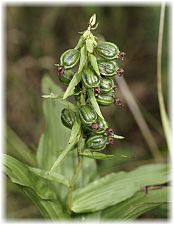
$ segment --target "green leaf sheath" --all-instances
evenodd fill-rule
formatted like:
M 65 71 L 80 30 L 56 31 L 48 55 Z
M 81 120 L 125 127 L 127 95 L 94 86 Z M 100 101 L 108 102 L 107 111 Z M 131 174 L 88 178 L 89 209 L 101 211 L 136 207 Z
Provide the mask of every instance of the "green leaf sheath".
M 75 73 L 75 74 L 70 83 L 64 94 L 63 99 L 65 99 L 70 96 L 73 95 L 75 87 L 81 80 L 81 73 Z
M 125 221 L 126 220 L 134 219 L 138 217 L 144 213 L 164 203 L 170 202 L 169 201 L 168 195 L 169 189 L 168 187 L 162 187 L 161 189 L 153 190 L 148 191 L 148 194 L 146 194 L 142 191 L 137 193 L 130 198 L 111 207 L 107 208 L 102 211 L 102 214 L 101 219 L 120 219 Z
M 167 169 L 166 165 L 160 164 L 150 165 L 140 167 L 131 172 L 127 173 L 125 172 L 113 173 L 109 175 L 103 177 L 89 184 L 85 188 L 78 189 L 74 192 L 73 199 L 72 211 L 77 213 L 88 212 L 94 212 L 112 206 L 121 202 L 129 198 L 142 189 L 144 186 L 165 183 L 169 178 L 167 175 Z

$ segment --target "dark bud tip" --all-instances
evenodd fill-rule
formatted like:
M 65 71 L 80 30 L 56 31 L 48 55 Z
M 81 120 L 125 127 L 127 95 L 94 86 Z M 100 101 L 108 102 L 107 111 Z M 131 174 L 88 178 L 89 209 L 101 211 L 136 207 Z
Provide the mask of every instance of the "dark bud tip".
M 58 75 L 63 75 L 65 70 L 64 66 L 59 66 L 58 69 Z
M 123 68 L 119 68 L 116 72 L 118 76 L 123 76 L 124 74 L 124 69 Z
M 123 105 L 120 99 L 119 100 L 118 98 L 114 100 L 114 102 L 116 105 L 123 106 Z
M 101 89 L 99 87 L 95 87 L 97 88 L 94 88 L 94 94 L 96 97 L 101 93 Z
M 92 129 L 94 130 L 98 130 L 99 128 L 99 124 L 97 123 L 93 123 L 91 126 Z
M 120 60 L 124 60 L 126 53 L 124 52 L 120 52 L 118 56 L 118 57 Z
M 114 133 L 113 129 L 109 128 L 107 128 L 106 131 L 105 131 L 107 136 L 113 135 Z
M 118 87 L 114 86 L 112 88 L 114 92 L 118 89 L 116 88 Z
M 108 142 L 109 144 L 113 144 L 114 142 L 114 138 L 110 137 L 108 137 Z

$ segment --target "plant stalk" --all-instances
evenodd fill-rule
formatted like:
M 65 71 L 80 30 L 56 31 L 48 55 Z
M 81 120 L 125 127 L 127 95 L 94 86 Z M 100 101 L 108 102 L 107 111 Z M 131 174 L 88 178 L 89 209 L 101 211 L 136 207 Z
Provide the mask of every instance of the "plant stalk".
M 81 132 L 79 140 L 77 144 L 77 148 L 78 162 L 76 166 L 75 171 L 70 181 L 70 184 L 68 192 L 68 206 L 69 212 L 71 215 L 72 199 L 72 194 L 75 187 L 76 182 L 82 166 L 83 162 L 83 156 L 80 154 L 82 153 L 84 149 L 83 136 L 82 129 Z M 79 106 L 83 105 L 85 104 L 86 94 L 86 89 L 83 85 L 83 88 L 80 98 L 79 102 L 77 102 Z
M 171 129 L 169 124 L 169 120 L 167 114 L 165 105 L 164 100 L 162 89 L 162 75 L 161 71 L 162 63 L 162 52 L 163 36 L 164 28 L 165 10 L 165 4 L 164 2 L 161 6 L 160 20 L 159 27 L 158 43 L 157 56 L 157 82 L 158 98 L 160 111 L 161 119 L 166 140 L 168 148 L 169 149 L 171 149 Z
M 81 142 L 82 135 L 81 135 L 78 145 L 77 150 L 78 158 L 78 162 L 76 166 L 75 171 L 70 181 L 70 184 L 68 192 L 68 207 L 71 214 L 72 200 L 72 194 L 75 187 L 76 182 L 79 174 L 80 173 L 83 161 L 83 156 L 80 155 L 80 154 L 82 151 L 81 147 L 79 143 Z

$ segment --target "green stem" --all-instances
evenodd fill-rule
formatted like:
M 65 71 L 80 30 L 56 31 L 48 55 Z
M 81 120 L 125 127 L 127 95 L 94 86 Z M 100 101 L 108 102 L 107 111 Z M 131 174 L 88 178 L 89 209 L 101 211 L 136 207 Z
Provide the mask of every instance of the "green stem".
M 70 181 L 70 184 L 68 192 L 68 206 L 69 212 L 71 215 L 72 199 L 72 194 L 75 187 L 76 182 L 82 166 L 83 162 L 83 156 L 79 153 L 82 153 L 84 149 L 83 136 L 82 129 L 81 131 L 79 141 L 78 140 L 77 146 L 78 162 L 76 166 L 75 171 Z M 86 94 L 86 89 L 83 85 L 81 95 L 79 100 L 80 101 L 76 103 L 80 106 L 85 104 Z
M 83 88 L 81 93 L 80 100 L 80 105 L 84 105 L 85 104 L 86 94 L 86 89 L 84 85 L 83 85 L 82 89 Z
M 80 155 L 81 151 L 82 153 L 82 149 L 80 145 L 80 143 L 82 138 L 82 134 L 81 136 L 78 144 L 77 150 L 78 156 L 78 162 L 76 166 L 75 171 L 70 181 L 70 184 L 68 192 L 68 206 L 71 213 L 72 201 L 72 194 L 75 187 L 76 182 L 79 174 L 80 173 L 83 161 L 83 156 Z

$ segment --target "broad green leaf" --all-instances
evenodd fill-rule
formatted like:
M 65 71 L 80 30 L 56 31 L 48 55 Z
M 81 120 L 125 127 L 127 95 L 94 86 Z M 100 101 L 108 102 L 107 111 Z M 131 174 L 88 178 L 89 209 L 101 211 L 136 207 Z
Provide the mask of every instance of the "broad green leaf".
M 50 189 L 48 184 L 44 179 L 39 177 L 29 170 L 28 166 L 24 164 L 12 157 L 7 155 L 3 155 L 5 156 L 4 164 L 6 168 L 5 172 L 13 183 L 15 183 L 21 186 L 29 187 L 36 192 L 39 197 L 43 199 L 56 199 L 56 196 L 54 192 Z
M 119 186 L 119 182 L 125 173 L 124 172 L 120 172 L 116 174 L 113 173 L 97 180 L 87 185 L 83 188 L 78 189 L 74 191 L 73 200 L 73 202 L 71 210 L 76 213 L 85 213 L 98 211 L 109 206 L 113 204 L 113 205 L 117 203 L 119 198 L 119 202 L 124 200 L 132 195 L 132 192 L 135 188 L 133 182 L 130 186 L 129 189 L 127 189 L 123 191 L 123 186 L 122 182 Z M 116 192 L 120 191 L 118 194 Z M 119 194 L 119 197 L 117 195 Z
M 131 180 L 136 183 L 137 186 L 139 186 L 143 187 L 149 185 L 161 184 L 166 182 L 169 181 L 170 177 L 169 176 L 168 166 L 165 164 L 149 164 L 147 165 L 141 166 L 132 171 L 128 173 L 129 179 L 133 179 Z
M 54 173 L 49 173 L 49 171 L 46 171 L 36 168 L 29 167 L 29 168 L 32 172 L 38 176 L 39 176 L 49 181 L 51 181 L 63 184 L 67 186 L 68 188 L 69 186 L 69 182 L 63 175 L 53 172 Z
M 37 176 L 29 169 L 27 165 L 24 164 L 10 156 L 6 155 L 6 159 L 4 161 L 5 167 L 6 165 L 6 171 L 5 171 L 12 182 L 18 185 L 22 190 L 34 203 L 39 209 L 41 212 L 44 218 L 55 219 L 64 219 L 69 217 L 67 213 L 65 213 L 60 202 L 58 201 L 54 192 L 50 189 L 49 188 L 50 184 L 43 179 L 38 176 Z
M 80 53 L 80 62 L 78 72 L 79 73 L 82 71 L 87 61 L 87 55 L 86 46 L 85 45 L 81 48 Z
M 65 99 L 70 96 L 73 95 L 75 87 L 80 81 L 81 79 L 81 73 L 75 73 L 71 81 L 68 86 L 68 87 L 65 92 L 63 98 L 64 99 Z
M 123 220 L 134 219 L 138 217 L 144 213 L 164 203 L 170 202 L 169 201 L 168 194 L 169 190 L 166 186 L 162 188 L 157 190 L 152 190 L 148 191 L 148 194 L 145 194 L 142 190 L 141 192 L 137 192 L 134 196 L 120 203 L 106 209 L 102 211 L 102 214 L 101 219 L 119 219 Z
M 63 209 L 61 203 L 57 200 L 44 200 L 39 197 L 33 190 L 27 187 L 21 187 L 22 191 L 29 197 L 38 208 L 45 219 L 59 219 L 64 220 L 68 218 L 69 218 L 69 216 Z
M 58 156 L 62 151 L 65 147 L 69 138 L 70 133 L 68 129 L 64 127 L 64 126 L 61 121 L 61 112 L 64 107 L 62 104 L 57 102 L 57 99 L 44 99 L 43 104 L 43 108 L 45 119 L 45 130 L 41 137 L 37 153 L 37 158 L 39 167 L 44 170 L 49 170 L 55 161 Z M 52 92 L 56 94 L 54 95 L 62 96 L 62 90 L 47 76 L 45 76 L 42 81 L 42 93 L 45 95 L 50 94 L 50 92 Z
M 38 152 L 39 150 L 39 154 L 37 155 L 39 163 L 41 169 L 45 170 L 49 170 L 57 158 L 60 154 L 65 148 L 67 144 L 69 139 L 70 133 L 69 129 L 63 126 L 61 120 L 61 112 L 63 108 L 68 106 L 70 102 L 63 100 L 51 99 L 47 99 L 43 102 L 45 110 L 44 113 L 47 126 L 46 127 L 44 132 L 41 137 Z M 76 187 L 82 187 L 93 180 L 96 175 L 96 162 L 93 160 L 85 158 L 83 161 L 82 169 L 79 175 L 77 180 Z M 73 175 L 75 166 L 77 162 L 78 158 L 76 151 L 70 151 L 66 156 L 60 166 L 57 167 L 55 171 L 56 173 L 61 174 L 67 179 L 70 180 Z M 44 77 L 42 84 L 44 92 L 42 93 L 49 95 L 51 90 L 57 96 L 62 96 L 63 91 L 48 77 Z M 66 204 L 67 200 L 67 189 L 64 185 L 49 181 L 50 185 L 53 184 L 54 191 L 59 197 L 62 203 L 62 204 Z M 93 167 L 93 170 L 89 169 Z M 52 104 L 55 102 L 57 104 Z M 50 159 L 50 163 L 48 162 Z
M 100 76 L 100 72 L 98 66 L 96 57 L 92 54 L 88 53 L 88 57 L 91 64 L 94 70 L 97 74 L 98 75 Z
M 98 115 L 100 117 L 104 119 L 100 110 L 100 108 L 94 95 L 94 94 L 93 90 L 89 89 L 88 88 L 88 93 L 90 101 L 94 109 Z
M 87 158 L 102 160 L 111 159 L 115 157 L 114 155 L 108 155 L 98 152 L 91 152 L 91 151 L 86 149 L 83 153 L 80 154 L 84 156 L 85 157 L 89 157 Z
M 29 148 L 17 135 L 8 125 L 7 127 L 7 136 L 6 134 L 7 140 L 7 152 L 11 154 L 10 155 L 14 156 L 14 157 L 19 159 L 27 163 L 32 166 L 36 166 L 36 158 L 34 154 L 30 148 L 29 150 Z
M 79 140 L 78 136 L 80 131 L 80 125 L 77 121 L 77 119 L 74 123 L 74 124 L 71 131 L 71 135 L 68 143 L 66 147 L 61 153 L 54 163 L 49 172 L 50 173 L 51 173 L 56 170 L 59 165 L 65 157 L 69 152 L 71 150 L 72 150 L 75 145 L 78 141 Z
M 132 196 L 137 192 L 141 190 L 144 186 L 149 185 L 161 184 L 167 182 L 169 178 L 167 174 L 167 166 L 163 164 L 148 165 L 140 167 L 128 173 L 123 172 L 115 173 L 110 174 L 99 179 L 87 185 L 83 188 L 78 189 L 74 191 L 73 199 L 72 210 L 77 213 L 88 212 L 94 212 L 112 206 L 121 202 Z
M 89 53 L 93 53 L 93 46 L 94 48 L 93 44 L 93 40 L 91 38 L 87 38 L 86 41 L 86 46 L 87 50 Z

